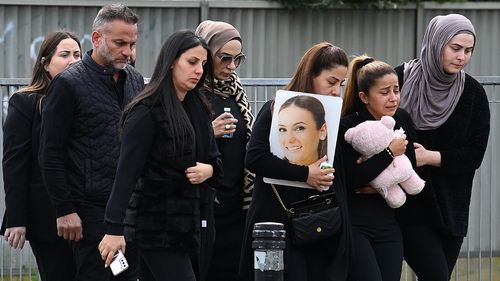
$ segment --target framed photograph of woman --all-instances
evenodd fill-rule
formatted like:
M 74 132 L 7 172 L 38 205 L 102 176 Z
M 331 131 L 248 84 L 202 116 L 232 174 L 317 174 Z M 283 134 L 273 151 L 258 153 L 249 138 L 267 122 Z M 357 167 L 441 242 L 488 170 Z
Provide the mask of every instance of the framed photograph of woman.
M 317 161 L 325 155 L 328 155 L 328 164 L 333 164 L 334 157 L 342 104 L 342 99 L 338 97 L 313 94 L 282 90 L 278 90 L 276 94 L 272 118 L 270 138 L 271 152 L 280 158 L 288 161 L 294 164 L 307 166 Z M 269 178 L 264 178 L 264 182 L 276 184 L 309 188 L 313 188 L 304 182 L 300 182 Z

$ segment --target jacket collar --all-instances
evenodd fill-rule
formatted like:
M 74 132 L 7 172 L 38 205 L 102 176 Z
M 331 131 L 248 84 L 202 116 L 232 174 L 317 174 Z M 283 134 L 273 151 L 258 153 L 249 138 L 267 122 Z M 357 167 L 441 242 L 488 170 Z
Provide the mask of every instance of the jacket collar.
M 102 74 L 112 76 L 116 71 L 113 67 L 112 65 L 105 67 L 100 65 L 96 63 L 92 57 L 91 57 L 93 50 L 88 50 L 90 51 L 86 52 L 83 58 L 83 63 L 92 70 Z
M 367 107 L 363 106 L 356 111 L 357 115 L 363 120 L 375 120 L 375 119 L 372 115 L 366 108 Z

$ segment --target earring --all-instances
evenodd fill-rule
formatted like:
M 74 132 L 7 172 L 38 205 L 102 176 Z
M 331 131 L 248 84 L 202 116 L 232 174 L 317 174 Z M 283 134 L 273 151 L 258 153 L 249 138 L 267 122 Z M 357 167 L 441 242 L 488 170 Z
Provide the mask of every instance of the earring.
M 322 140 L 322 141 L 326 139 L 326 137 L 324 136 L 320 136 L 320 140 Z

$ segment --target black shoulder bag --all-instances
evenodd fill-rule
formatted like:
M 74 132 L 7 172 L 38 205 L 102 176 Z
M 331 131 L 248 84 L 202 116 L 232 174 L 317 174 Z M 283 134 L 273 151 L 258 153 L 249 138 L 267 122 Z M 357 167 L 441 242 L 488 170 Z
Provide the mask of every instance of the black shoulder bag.
M 293 244 L 297 245 L 301 245 L 314 242 L 331 237 L 338 233 L 342 224 L 341 211 L 335 198 L 335 192 L 329 192 L 311 196 L 303 200 L 295 202 L 290 204 L 290 208 L 287 208 L 283 202 L 275 186 L 271 184 L 273 190 L 278 200 L 285 211 L 291 223 L 292 232 L 290 236 Z

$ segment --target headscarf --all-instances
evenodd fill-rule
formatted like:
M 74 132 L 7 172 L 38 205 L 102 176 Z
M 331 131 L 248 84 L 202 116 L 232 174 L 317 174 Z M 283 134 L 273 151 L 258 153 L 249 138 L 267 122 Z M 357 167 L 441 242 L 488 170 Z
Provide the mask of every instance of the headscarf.
M 242 42 L 239 32 L 230 24 L 225 22 L 217 21 L 205 20 L 199 24 L 195 32 L 195 34 L 201 37 L 205 40 L 213 55 L 214 55 L 228 42 L 232 40 L 237 40 Z
M 249 101 L 239 78 L 234 71 L 230 76 L 228 80 L 223 81 L 214 79 L 214 84 L 213 93 L 224 98 L 234 98 L 245 122 L 247 141 L 250 139 L 254 118 Z M 201 37 L 205 40 L 214 56 L 225 44 L 232 40 L 237 40 L 242 42 L 239 32 L 229 23 L 217 21 L 205 20 L 198 25 L 195 34 Z M 243 200 L 243 209 L 248 209 L 250 204 L 255 175 L 245 168 L 243 175 L 244 175 Z M 204 83 L 205 89 L 210 92 L 212 91 L 208 83 Z
M 462 15 L 456 14 L 449 14 L 444 16 L 440 15 L 435 17 L 430 21 L 423 39 L 420 57 L 419 59 L 412 60 L 404 64 L 404 82 L 401 92 L 401 107 L 409 112 L 418 130 L 431 130 L 440 127 L 449 118 L 456 106 L 464 88 L 465 78 L 465 73 L 463 70 L 456 74 L 449 74 L 445 73 L 442 65 L 442 51 L 448 42 L 456 35 L 466 33 L 474 36 L 474 46 L 476 40 L 474 28 L 470 20 Z

